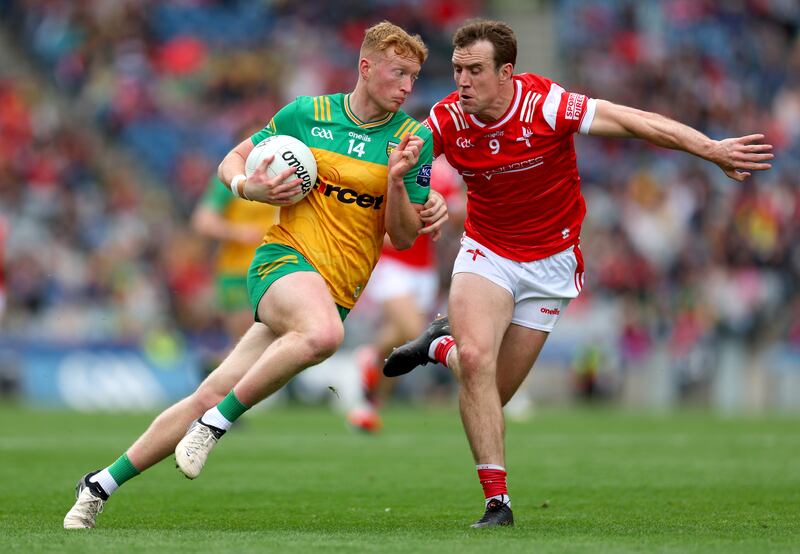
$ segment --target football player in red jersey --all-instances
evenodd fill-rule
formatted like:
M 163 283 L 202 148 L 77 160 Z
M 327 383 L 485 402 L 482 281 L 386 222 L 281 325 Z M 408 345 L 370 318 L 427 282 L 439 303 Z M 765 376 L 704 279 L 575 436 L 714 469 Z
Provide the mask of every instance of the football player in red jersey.
M 583 285 L 583 262 L 578 243 L 585 210 L 572 135 L 576 133 L 607 137 L 638 138 L 661 147 L 682 150 L 717 164 L 728 177 L 741 182 L 753 171 L 770 169 L 772 145 L 763 143 L 764 135 L 756 134 L 716 141 L 685 125 L 662 116 L 567 91 L 549 79 L 533 74 L 514 74 L 517 47 L 513 29 L 501 22 L 478 20 L 466 24 L 454 34 L 452 63 L 457 90 L 433 106 L 427 123 L 434 136 L 434 156 L 444 155 L 467 183 L 467 216 L 461 250 L 455 262 L 449 301 L 449 317 L 435 321 L 421 336 L 394 351 L 383 370 L 392 377 L 434 360 L 446 364 L 459 376 L 461 417 L 486 496 L 486 512 L 473 528 L 514 524 L 505 474 L 503 405 L 510 400 L 531 369 L 548 336 L 572 298 L 577 297 Z

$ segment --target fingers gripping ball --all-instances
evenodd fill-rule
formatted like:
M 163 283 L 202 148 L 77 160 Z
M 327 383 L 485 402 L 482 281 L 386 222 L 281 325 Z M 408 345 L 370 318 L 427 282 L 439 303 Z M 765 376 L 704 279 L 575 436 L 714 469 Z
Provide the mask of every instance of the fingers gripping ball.
M 275 135 L 267 138 L 255 146 L 248 156 L 245 165 L 245 173 L 248 178 L 259 166 L 264 159 L 274 155 L 274 159 L 267 168 L 267 175 L 271 178 L 289 168 L 296 168 L 295 173 L 286 178 L 286 182 L 301 178 L 300 193 L 291 198 L 292 203 L 298 202 L 311 191 L 317 181 L 317 165 L 313 153 L 304 143 L 294 137 L 286 135 Z

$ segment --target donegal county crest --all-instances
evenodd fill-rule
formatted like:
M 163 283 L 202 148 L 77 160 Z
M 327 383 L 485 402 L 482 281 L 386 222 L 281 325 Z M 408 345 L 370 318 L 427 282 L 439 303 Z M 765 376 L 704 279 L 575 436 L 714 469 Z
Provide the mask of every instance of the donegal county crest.
M 399 143 L 399 142 L 392 141 L 388 141 L 387 143 L 386 150 L 387 157 L 389 157 L 394 150 L 398 147 Z

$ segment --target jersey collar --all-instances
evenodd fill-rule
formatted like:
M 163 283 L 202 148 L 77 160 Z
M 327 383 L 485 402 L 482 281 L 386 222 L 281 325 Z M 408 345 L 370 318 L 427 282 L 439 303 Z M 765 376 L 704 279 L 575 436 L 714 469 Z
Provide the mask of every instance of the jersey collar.
M 360 127 L 366 129 L 370 129 L 378 127 L 387 123 L 392 119 L 395 113 L 389 113 L 385 116 L 379 119 L 367 122 L 365 122 L 358 118 L 351 109 L 349 99 L 351 94 L 345 94 L 343 105 L 346 116 L 354 123 Z
M 520 80 L 514 79 L 514 93 L 509 107 L 504 115 L 496 122 L 489 124 L 482 122 L 472 114 L 468 114 L 472 123 L 482 129 L 490 130 L 498 128 L 507 123 L 516 112 L 520 103 L 522 84 Z

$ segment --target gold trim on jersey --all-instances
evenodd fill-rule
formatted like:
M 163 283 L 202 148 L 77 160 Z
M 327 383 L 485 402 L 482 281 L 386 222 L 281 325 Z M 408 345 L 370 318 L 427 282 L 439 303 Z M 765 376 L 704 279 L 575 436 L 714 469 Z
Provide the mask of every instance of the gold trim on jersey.
M 326 96 L 313 97 L 314 111 L 314 118 L 318 121 L 332 121 L 330 98 Z
M 351 110 L 349 101 L 350 93 L 344 96 L 343 106 L 346 116 L 353 122 L 361 128 L 368 129 L 377 127 L 387 123 L 392 119 L 395 114 L 390 112 L 384 117 L 374 121 L 364 122 L 357 117 Z
M 401 125 L 395 133 L 393 137 L 397 137 L 401 139 L 407 134 L 413 135 L 420 127 L 422 125 L 413 119 L 409 118 Z

